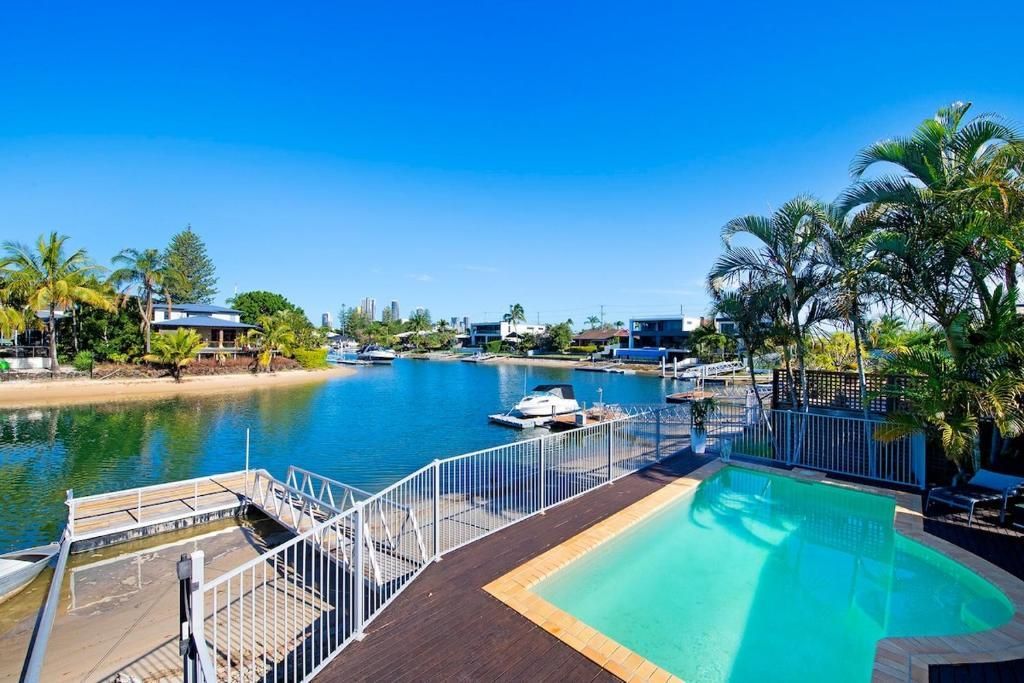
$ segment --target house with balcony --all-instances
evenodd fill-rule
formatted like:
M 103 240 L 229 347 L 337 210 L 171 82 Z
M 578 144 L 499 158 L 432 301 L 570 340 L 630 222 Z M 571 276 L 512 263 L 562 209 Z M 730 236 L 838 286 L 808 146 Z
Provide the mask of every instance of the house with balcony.
M 207 304 L 186 304 L 172 304 L 169 310 L 162 306 L 155 309 L 151 328 L 157 333 L 169 333 L 181 328 L 191 329 L 199 333 L 205 343 L 199 355 L 236 355 L 248 351 L 240 344 L 244 333 L 256 327 L 240 321 L 241 312 L 233 309 Z
M 493 341 L 508 341 L 515 344 L 522 336 L 529 334 L 535 336 L 543 335 L 547 330 L 547 325 L 522 323 L 513 324 L 502 320 L 501 322 L 490 322 L 474 323 L 470 325 L 469 336 L 470 345 L 474 347 L 482 346 Z

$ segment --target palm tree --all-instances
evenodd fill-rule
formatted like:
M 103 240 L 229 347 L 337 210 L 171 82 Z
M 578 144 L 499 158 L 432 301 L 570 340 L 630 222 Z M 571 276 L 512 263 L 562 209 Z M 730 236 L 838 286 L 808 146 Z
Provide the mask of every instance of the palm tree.
M 135 298 L 141 317 L 141 329 L 145 338 L 145 349 L 148 354 L 151 349 L 151 326 L 153 315 L 155 294 L 159 291 L 166 302 L 169 314 L 171 310 L 172 302 L 166 286 L 170 276 L 166 261 L 162 252 L 156 249 L 125 249 L 113 258 L 113 264 L 120 267 L 112 273 L 110 279 L 114 286 L 121 290 L 122 300 L 127 298 L 129 288 L 135 288 L 137 294 Z
M 770 216 L 750 215 L 733 219 L 722 228 L 722 236 L 726 249 L 713 266 L 708 276 L 710 289 L 723 289 L 727 284 L 740 285 L 744 282 L 778 283 L 783 287 L 796 348 L 801 394 L 800 400 L 806 410 L 807 384 L 805 357 L 805 328 L 810 321 L 804 319 L 806 306 L 823 284 L 820 274 L 818 253 L 825 222 L 825 212 L 820 202 L 805 196 L 799 196 L 787 202 Z M 735 246 L 734 241 L 738 235 L 749 235 L 760 243 L 757 248 Z
M 714 313 L 726 316 L 735 324 L 738 337 L 743 343 L 746 353 L 748 370 L 759 408 L 759 415 L 764 415 L 764 408 L 761 396 L 756 389 L 757 381 L 754 363 L 755 355 L 769 348 L 774 326 L 773 313 L 777 308 L 776 303 L 782 293 L 777 285 L 769 285 L 759 286 L 747 284 L 730 291 L 712 290 L 713 306 Z M 769 431 L 771 428 L 770 421 L 767 421 Z
M 586 320 L 586 324 L 590 325 L 590 329 L 596 329 L 601 323 L 600 317 L 595 316 L 589 316 Z
M 521 322 L 525 323 L 526 319 L 524 308 L 521 304 L 517 303 L 510 306 L 509 312 L 503 316 L 503 321 L 511 324 L 513 333 L 517 335 L 517 325 Z
M 878 231 L 874 241 L 894 296 L 913 309 L 923 312 L 943 328 L 951 354 L 963 349 L 952 340 L 953 326 L 962 313 L 981 314 L 980 301 L 990 295 L 990 275 L 1004 270 L 1008 288 L 1014 283 L 1024 216 L 1021 212 L 1021 181 L 1017 171 L 1024 140 L 1016 130 L 987 114 L 967 120 L 970 103 L 954 102 L 920 124 L 911 136 L 882 141 L 864 148 L 850 165 L 855 184 L 842 194 L 838 203 L 844 211 L 862 206 L 862 218 Z M 880 164 L 896 165 L 898 172 L 866 179 L 866 173 Z
M 262 368 L 273 371 L 272 362 L 275 354 L 282 353 L 290 353 L 296 343 L 296 335 L 290 324 L 285 311 L 280 311 L 272 315 L 265 315 L 258 317 L 258 329 L 251 330 L 245 335 L 244 342 L 255 349 L 257 353 L 257 369 Z
M 145 361 L 167 365 L 175 382 L 181 382 L 181 375 L 184 367 L 193 362 L 204 345 L 201 335 L 194 330 L 186 328 L 179 328 L 172 333 L 158 334 L 154 340 L 152 351 L 143 357 Z
M 79 302 L 109 311 L 117 310 L 112 300 L 92 277 L 102 270 L 90 261 L 85 251 L 80 249 L 68 255 L 63 248 L 69 237 L 52 232 L 47 239 L 40 235 L 34 250 L 23 244 L 8 241 L 3 244 L 5 254 L 0 260 L 0 269 L 8 273 L 8 289 L 11 295 L 25 302 L 28 309 L 48 312 L 46 323 L 49 339 L 50 374 L 54 376 L 59 372 L 56 338 L 56 317 L 58 310 L 66 310 Z

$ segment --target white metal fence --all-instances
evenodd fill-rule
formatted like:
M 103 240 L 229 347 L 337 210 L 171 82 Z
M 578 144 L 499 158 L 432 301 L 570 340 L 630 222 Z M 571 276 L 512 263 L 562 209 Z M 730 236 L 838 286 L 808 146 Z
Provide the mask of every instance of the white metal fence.
M 191 587 L 185 624 L 192 634 L 185 677 L 203 681 L 308 680 L 366 628 L 421 571 L 444 554 L 675 454 L 689 445 L 690 411 L 686 405 L 632 408 L 617 419 L 543 437 L 520 441 L 433 462 L 372 496 L 294 467 L 279 496 L 307 513 L 296 537 L 211 581 L 203 581 L 202 553 L 190 557 Z M 729 443 L 733 453 L 904 484 L 923 482 L 923 447 L 917 452 L 909 439 L 887 445 L 873 442 L 875 424 L 854 418 L 772 411 L 721 403 L 707 425 L 713 450 Z M 253 497 L 267 494 L 256 484 Z
M 797 466 L 923 489 L 925 485 L 925 446 L 923 434 L 919 434 L 885 442 L 875 439 L 880 420 L 832 414 L 783 410 L 765 410 L 763 414 L 757 407 L 719 404 L 708 426 L 709 438 L 719 450 L 727 440 L 733 454 L 776 461 L 787 466 Z

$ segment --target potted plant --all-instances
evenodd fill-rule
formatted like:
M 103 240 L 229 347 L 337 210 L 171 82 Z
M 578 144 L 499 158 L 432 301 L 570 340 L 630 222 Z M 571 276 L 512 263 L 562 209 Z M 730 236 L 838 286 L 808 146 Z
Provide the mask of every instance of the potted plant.
M 716 409 L 716 401 L 711 397 L 708 397 L 692 402 L 690 407 L 691 421 L 691 449 L 696 454 L 704 454 L 707 446 L 707 439 L 706 422 L 708 418 Z

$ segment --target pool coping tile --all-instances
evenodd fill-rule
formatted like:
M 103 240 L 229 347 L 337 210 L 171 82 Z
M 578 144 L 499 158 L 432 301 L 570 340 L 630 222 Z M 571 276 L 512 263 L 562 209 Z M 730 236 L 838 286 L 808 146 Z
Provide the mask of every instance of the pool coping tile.
M 715 460 L 684 476 L 667 483 L 660 489 L 519 566 L 483 587 L 486 592 L 617 677 L 629 682 L 682 681 L 678 677 L 545 600 L 530 589 L 546 578 L 682 497 L 693 493 L 700 484 L 727 466 L 756 470 L 775 475 L 815 480 L 825 484 L 891 498 L 895 504 L 893 526 L 900 533 L 958 562 L 988 580 L 1007 596 L 1016 611 L 1010 621 L 997 629 L 956 636 L 916 637 L 894 637 L 881 639 L 876 647 L 872 681 L 928 681 L 928 667 L 933 665 L 1007 661 L 1024 657 L 1024 581 L 958 546 L 925 532 L 920 495 L 863 484 L 826 478 L 821 472 L 800 469 L 786 470 L 745 461 L 732 463 Z

